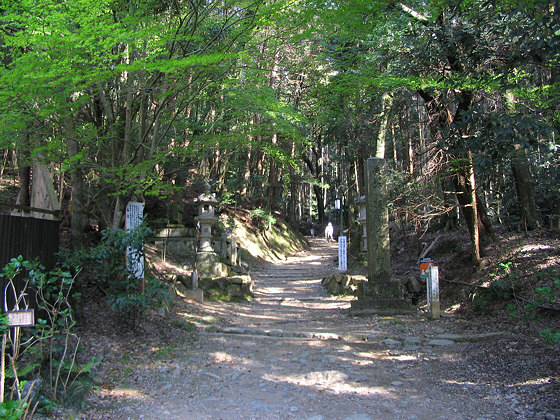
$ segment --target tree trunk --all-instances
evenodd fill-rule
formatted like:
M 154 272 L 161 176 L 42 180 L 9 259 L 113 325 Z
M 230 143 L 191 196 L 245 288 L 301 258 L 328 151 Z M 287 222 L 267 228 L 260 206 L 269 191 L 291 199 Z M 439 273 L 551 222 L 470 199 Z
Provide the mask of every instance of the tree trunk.
M 468 151 L 469 164 L 468 169 L 468 184 L 470 195 L 470 201 L 472 210 L 469 221 L 472 226 L 471 230 L 471 239 L 473 246 L 472 263 L 477 267 L 480 263 L 480 242 L 479 238 L 481 230 L 478 223 L 479 218 L 478 205 L 479 200 L 476 193 L 476 187 L 474 169 L 474 165 L 472 157 L 472 152 Z
M 453 183 L 458 201 L 461 207 L 465 221 L 469 231 L 473 249 L 473 261 L 476 265 L 480 260 L 480 251 L 483 245 L 493 239 L 492 227 L 487 215 L 486 210 L 477 196 L 476 189 L 473 157 L 470 150 L 467 155 L 453 157 L 452 161 L 456 167 L 453 177 Z M 435 97 L 419 89 L 418 93 L 424 100 L 427 113 L 430 120 L 430 134 L 433 140 L 437 140 L 442 130 L 448 127 L 455 121 L 459 121 L 472 104 L 474 96 L 473 92 L 469 91 L 458 92 L 456 96 L 458 100 L 454 115 L 450 109 L 440 98 Z M 467 131 L 460 135 L 468 136 Z
M 533 230 L 540 227 L 540 221 L 534 199 L 534 195 L 532 182 L 528 164 L 525 153 L 521 149 L 521 145 L 515 145 L 516 150 L 518 150 L 520 155 L 516 157 L 512 163 L 511 167 L 515 183 L 520 212 L 522 227 L 526 230 Z
M 358 196 L 362 196 L 366 194 L 365 179 L 365 162 L 367 159 L 367 155 L 365 152 L 361 152 L 355 162 L 356 168 L 356 174 L 358 189 Z
M 356 207 L 355 203 L 356 199 L 355 193 L 356 189 L 353 186 L 353 170 L 346 170 L 346 185 L 348 186 L 347 190 L 346 205 L 346 214 L 345 212 L 346 220 L 346 226 L 350 227 L 354 226 L 355 219 Z
M 292 222 L 296 222 L 300 220 L 300 213 L 298 210 L 299 182 L 296 182 L 296 175 L 294 169 L 292 165 L 290 165 L 289 170 L 289 199 L 288 203 L 287 216 L 288 220 Z M 295 142 L 292 140 L 291 145 L 290 154 L 293 159 L 295 156 Z
M 323 190 L 320 186 L 316 185 L 313 185 L 313 191 L 315 195 L 317 204 L 317 215 L 319 222 L 320 223 L 324 223 L 325 219 L 325 207 L 323 201 Z
M 278 172 L 276 163 L 273 157 L 269 157 L 269 169 L 267 191 L 267 198 L 266 207 L 270 210 L 274 210 L 275 198 L 276 190 L 278 182 Z M 275 133 L 272 138 L 273 147 L 276 147 L 278 141 L 278 137 L 276 133 Z
M 2 165 L 0 168 L 0 177 L 2 177 L 4 173 L 5 169 L 7 165 L 8 159 L 10 154 L 10 150 L 8 149 L 4 149 L 3 154 L 2 161 Z
M 31 182 L 31 167 L 24 160 L 20 158 L 20 165 L 18 169 L 18 173 L 20 182 L 20 186 L 17 198 L 16 203 L 23 206 L 30 206 L 31 200 L 30 190 Z
M 248 192 L 248 188 L 251 172 L 251 151 L 250 147 L 247 151 L 245 159 L 245 170 L 243 176 L 243 182 L 242 187 L 240 193 L 242 197 L 246 196 Z
M 75 137 L 75 129 L 74 124 L 70 116 L 66 116 L 64 120 L 67 142 L 67 148 L 68 160 L 74 162 L 74 167 L 70 169 L 71 173 L 71 249 L 78 249 L 83 246 L 84 240 L 84 229 L 86 221 L 84 204 L 83 189 L 84 178 L 80 163 L 74 160 L 79 155 L 80 147 L 78 142 Z
M 480 248 L 491 240 L 493 234 L 491 225 L 484 209 L 476 193 L 476 188 L 473 163 L 471 153 L 469 153 L 466 159 L 466 163 L 459 168 L 457 170 L 453 177 L 453 182 L 457 198 L 463 212 L 463 215 L 468 228 L 473 246 L 473 262 L 478 262 L 480 259 Z
M 380 126 L 376 144 L 375 156 L 379 158 L 385 158 L 386 141 L 389 116 L 393 101 L 393 97 L 387 93 L 383 95 L 382 102 L 382 112 Z

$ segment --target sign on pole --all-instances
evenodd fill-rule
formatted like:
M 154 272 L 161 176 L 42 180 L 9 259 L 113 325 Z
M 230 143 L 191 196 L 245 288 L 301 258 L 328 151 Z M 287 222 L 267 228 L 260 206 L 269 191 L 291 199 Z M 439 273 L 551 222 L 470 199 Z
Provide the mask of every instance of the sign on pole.
M 144 261 L 143 248 L 139 249 L 134 249 L 130 247 L 127 247 L 126 256 L 127 265 L 136 278 L 140 279 L 144 279 Z M 143 203 L 137 202 L 128 202 L 126 209 L 126 218 L 125 227 L 127 231 L 131 230 L 137 227 L 142 223 L 143 217 Z
M 339 236 L 338 239 L 338 251 L 339 271 L 342 272 L 346 272 L 347 270 L 347 237 L 345 236 Z
M 421 258 L 420 261 L 420 277 L 423 278 L 427 279 L 429 277 L 430 273 L 430 268 L 435 265 L 435 260 L 432 258 Z

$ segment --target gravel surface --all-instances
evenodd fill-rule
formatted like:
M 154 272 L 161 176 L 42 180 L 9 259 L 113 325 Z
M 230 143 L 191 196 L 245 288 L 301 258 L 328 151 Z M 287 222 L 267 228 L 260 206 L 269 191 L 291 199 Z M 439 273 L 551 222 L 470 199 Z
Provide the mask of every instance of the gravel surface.
M 88 347 L 102 362 L 95 374 L 98 385 L 77 417 L 91 419 L 342 419 L 350 420 L 393 419 L 560 419 L 560 391 L 558 350 L 537 339 L 456 318 L 427 321 L 422 314 L 390 317 L 374 316 L 355 317 L 350 311 L 350 298 L 329 297 L 320 285 L 321 278 L 334 272 L 335 245 L 316 238 L 309 251 L 274 264 L 263 265 L 251 273 L 255 283 L 255 298 L 252 302 L 234 303 L 213 302 L 195 303 L 177 299 L 171 314 L 157 318 L 140 334 L 108 334 L 104 331 L 93 329 L 84 337 Z M 196 331 L 189 330 L 192 323 L 197 326 Z

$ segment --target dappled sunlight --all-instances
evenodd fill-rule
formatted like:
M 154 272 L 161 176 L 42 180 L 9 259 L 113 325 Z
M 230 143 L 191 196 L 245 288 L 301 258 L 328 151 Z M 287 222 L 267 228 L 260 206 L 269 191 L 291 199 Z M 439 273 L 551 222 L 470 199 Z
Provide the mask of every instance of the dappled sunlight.
M 390 355 L 384 358 L 387 360 L 393 360 L 402 362 L 405 361 L 417 361 L 418 359 L 418 357 L 413 355 L 406 354 L 403 354 L 399 355 Z
M 552 383 L 559 378 L 551 376 L 547 376 L 545 377 L 537 378 L 530 380 L 523 381 L 511 384 L 514 386 L 539 386 L 551 383 Z
M 348 375 L 342 372 L 335 370 L 328 370 L 326 371 L 313 371 L 303 374 L 282 375 L 266 374 L 262 378 L 273 383 L 283 383 L 299 387 L 304 387 L 319 393 L 332 393 L 336 395 L 347 394 L 366 396 L 376 395 L 391 398 L 398 398 L 394 388 L 382 386 L 365 385 L 357 382 L 350 381 Z
M 177 314 L 187 321 L 192 322 L 198 327 L 202 326 L 206 326 L 214 324 L 217 320 L 215 316 L 204 314 L 197 314 L 182 312 Z
M 523 254 L 530 253 L 541 252 L 545 250 L 552 250 L 556 249 L 553 246 L 544 244 L 536 243 L 538 244 L 529 244 L 524 246 L 520 248 L 519 252 Z
M 255 294 L 261 294 L 265 295 L 272 294 L 276 294 L 280 295 L 281 294 L 283 295 L 287 290 L 286 288 L 278 287 L 264 287 L 255 292 Z
M 111 390 L 105 391 L 110 395 L 114 397 L 128 398 L 132 398 L 140 400 L 146 400 L 150 398 L 144 391 L 135 388 L 127 387 L 121 387 Z
M 258 266 L 250 273 L 254 283 L 254 298 L 250 301 L 223 301 L 181 302 L 179 323 L 188 333 L 193 325 L 199 329 L 199 334 L 192 334 L 193 345 L 182 343 L 152 345 L 131 351 L 119 358 L 118 372 L 110 374 L 106 385 L 95 391 L 98 400 L 109 405 L 131 407 L 134 414 L 145 413 L 144 406 L 152 406 L 162 413 L 166 411 L 175 415 L 168 418 L 200 418 L 200 412 L 210 413 L 213 418 L 242 419 L 248 411 L 253 418 L 336 418 L 344 418 L 356 413 L 370 413 L 375 418 L 448 418 L 493 418 L 495 399 L 500 403 L 499 410 L 507 414 L 512 400 L 508 395 L 538 392 L 553 386 L 555 378 L 541 373 L 533 375 L 521 370 L 510 372 L 504 379 L 503 372 L 509 368 L 508 363 L 501 361 L 502 349 L 484 348 L 482 343 L 457 342 L 442 347 L 429 342 L 444 334 L 458 335 L 471 333 L 458 318 L 431 323 L 418 316 L 382 316 L 354 317 L 348 309 L 354 296 L 330 296 L 321 284 L 321 277 L 336 272 L 334 247 L 317 250 L 326 254 L 321 256 L 302 253 L 298 256 Z M 510 345 L 517 350 L 520 346 L 517 340 Z M 448 312 L 457 312 L 458 306 L 449 307 Z M 533 248 L 526 248 L 526 253 L 534 252 Z
M 243 359 L 230 354 L 226 352 L 220 351 L 221 352 L 216 352 L 210 353 L 210 357 L 213 362 L 216 363 L 239 363 L 243 361 Z

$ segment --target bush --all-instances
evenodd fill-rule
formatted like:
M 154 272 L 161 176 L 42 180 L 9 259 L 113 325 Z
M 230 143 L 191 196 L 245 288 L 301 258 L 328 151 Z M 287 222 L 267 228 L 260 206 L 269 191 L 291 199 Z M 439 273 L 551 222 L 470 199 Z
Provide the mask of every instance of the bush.
M 113 309 L 121 312 L 131 328 L 135 329 L 147 309 L 160 307 L 164 304 L 166 296 L 164 284 L 157 279 L 144 267 L 144 279 L 139 279 L 134 269 L 135 264 L 127 264 L 127 260 L 137 262 L 143 258 L 143 248 L 144 244 L 152 232 L 144 223 L 132 230 L 128 231 L 120 229 L 102 231 L 101 244 L 88 250 L 84 250 L 63 254 L 67 265 L 83 267 L 83 274 L 93 279 L 98 287 L 106 293 L 107 299 Z
M 271 213 L 266 210 L 261 208 L 258 208 L 251 211 L 250 215 L 253 220 L 256 221 L 257 225 L 260 229 L 264 229 L 266 230 L 270 229 L 272 225 L 276 224 L 276 219 Z
M 73 331 L 75 325 L 70 299 L 75 281 L 75 276 L 58 268 L 47 273 L 39 263 L 31 263 L 20 256 L 11 260 L 4 268 L 1 277 L 5 278 L 7 294 L 13 296 L 16 301 L 9 306 L 5 300 L 3 311 L 29 309 L 31 296 L 34 300 L 35 312 L 38 318 L 33 328 L 6 327 L 6 318 L 1 316 L 0 325 L 3 332 L 2 360 L 7 360 L 7 365 L 2 374 L 2 391 L 6 382 L 10 385 L 8 395 L 0 395 L 9 398 L 0 408 L 0 412 L 5 412 L 8 418 L 32 417 L 39 400 L 48 401 L 67 401 L 75 398 L 75 391 L 78 387 L 85 391 L 80 395 L 81 402 L 91 383 L 86 376 L 97 361 L 93 360 L 84 366 L 78 366 L 77 355 L 80 348 L 80 339 Z M 14 280 L 17 276 L 23 285 L 20 289 L 16 289 Z M 40 399 L 34 397 L 42 386 Z M 16 405 L 9 400 L 18 401 Z
M 523 301 L 523 305 L 512 303 L 507 306 L 510 313 L 510 317 L 515 318 L 520 317 L 527 321 L 540 321 L 537 312 L 541 309 L 555 309 L 546 305 L 557 303 L 560 296 L 560 268 L 554 267 L 543 271 L 534 271 L 534 275 L 539 279 L 539 283 L 543 285 L 535 288 L 536 299 L 532 302 L 513 295 L 516 299 Z M 560 331 L 554 330 L 550 328 L 545 328 L 539 331 L 539 335 L 547 340 L 549 343 L 554 344 L 560 342 Z

